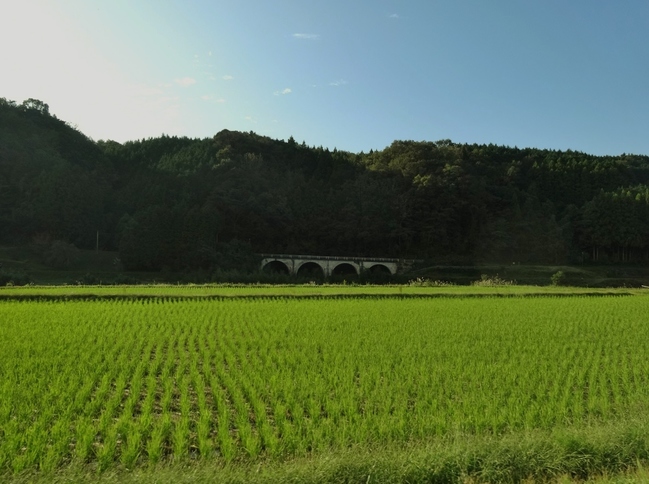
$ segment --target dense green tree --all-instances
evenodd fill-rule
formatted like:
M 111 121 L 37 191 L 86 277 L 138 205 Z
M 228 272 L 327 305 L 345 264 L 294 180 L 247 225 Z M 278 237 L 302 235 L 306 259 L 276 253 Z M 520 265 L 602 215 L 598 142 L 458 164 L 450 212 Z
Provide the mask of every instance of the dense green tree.
M 581 231 L 581 243 L 584 250 L 591 253 L 594 260 L 604 260 L 626 261 L 646 257 L 649 246 L 649 188 L 643 184 L 635 187 L 620 188 L 616 190 L 607 192 L 603 190 L 583 207 L 580 227 Z
M 251 133 L 224 130 L 207 139 L 165 136 L 119 143 L 110 140 L 95 142 L 51 114 L 46 103 L 32 98 L 20 104 L 0 97 L 0 242 L 28 244 L 36 236 L 83 248 L 94 247 L 97 230 L 101 235 L 101 248 L 119 251 L 125 268 L 144 270 L 227 270 L 252 264 L 254 253 L 275 252 L 400 257 L 445 261 L 556 263 L 585 260 L 632 261 L 649 260 L 648 156 L 637 155 L 595 157 L 581 152 L 456 143 L 446 139 L 435 142 L 396 141 L 384 149 L 356 154 L 298 143 L 291 137 L 286 142 Z

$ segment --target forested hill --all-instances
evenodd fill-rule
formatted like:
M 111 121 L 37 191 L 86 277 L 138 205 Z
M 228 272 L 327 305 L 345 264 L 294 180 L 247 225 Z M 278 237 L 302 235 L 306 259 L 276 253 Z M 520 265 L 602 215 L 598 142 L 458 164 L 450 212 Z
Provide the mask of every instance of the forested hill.
M 46 103 L 32 99 L 19 104 L 0 98 L 0 244 L 72 244 L 80 248 L 94 248 L 99 231 L 100 249 L 117 250 L 126 269 L 236 268 L 250 261 L 247 254 L 259 252 L 405 257 L 444 262 L 566 263 L 590 259 L 613 262 L 649 260 L 649 157 L 636 155 L 601 157 L 578 152 L 456 143 L 446 140 L 434 142 L 396 141 L 381 151 L 355 154 L 245 133 L 222 130 L 212 138 L 194 139 L 168 136 L 124 143 L 92 140 L 50 113 Z

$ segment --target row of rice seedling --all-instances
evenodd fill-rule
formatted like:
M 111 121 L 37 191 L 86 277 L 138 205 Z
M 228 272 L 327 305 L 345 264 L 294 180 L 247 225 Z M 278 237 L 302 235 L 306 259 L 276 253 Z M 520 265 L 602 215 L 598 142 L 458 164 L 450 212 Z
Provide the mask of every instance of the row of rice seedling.
M 0 301 L 0 474 L 32 469 L 53 470 L 74 461 L 104 469 L 118 464 L 128 468 L 164 461 L 183 462 L 199 459 L 245 462 L 259 458 L 283 459 L 351 446 L 423 441 L 464 434 L 495 435 L 623 421 L 643 411 L 649 392 L 647 296 L 624 297 L 441 299 L 381 299 L 293 300 L 270 298 L 235 300 L 193 300 L 167 299 L 68 301 Z
M 553 294 L 563 295 L 584 294 L 640 294 L 646 291 L 640 288 L 603 288 L 547 286 L 497 285 L 493 286 L 483 285 L 466 286 L 413 284 L 409 285 L 374 285 L 306 284 L 302 285 L 228 284 L 207 284 L 203 285 L 185 284 L 155 284 L 130 286 L 116 285 L 9 286 L 0 286 L 0 299 L 20 297 L 29 298 L 56 297 L 85 298 L 98 297 L 152 297 L 167 296 L 171 297 L 248 296 L 258 297 L 265 296 L 291 297 L 380 295 L 397 296 L 420 295 L 482 295 L 489 294 L 508 295 Z

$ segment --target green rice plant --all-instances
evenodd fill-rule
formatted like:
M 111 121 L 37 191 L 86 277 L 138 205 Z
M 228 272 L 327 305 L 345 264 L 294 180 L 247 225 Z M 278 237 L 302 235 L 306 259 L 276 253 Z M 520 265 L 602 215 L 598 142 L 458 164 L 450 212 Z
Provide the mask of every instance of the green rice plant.
M 155 428 L 146 444 L 146 450 L 148 457 L 149 463 L 154 465 L 158 463 L 162 459 L 164 450 L 163 449 L 164 441 L 164 437 L 162 432 Z
M 210 384 L 214 406 L 214 410 L 216 417 L 216 437 L 219 453 L 225 462 L 230 462 L 236 455 L 235 445 L 230 432 L 231 421 L 230 416 L 230 410 L 226 400 L 226 395 L 221 387 L 221 383 L 215 375 L 210 375 Z
M 182 417 L 174 424 L 173 437 L 173 459 L 179 461 L 184 459 L 187 457 L 189 449 L 189 417 Z
M 236 450 L 235 443 L 231 435 L 229 425 L 229 416 L 225 413 L 220 413 L 217 422 L 217 431 L 218 447 L 223 460 L 227 463 L 233 460 L 236 455 Z
M 168 412 L 171 408 L 173 398 L 174 388 L 173 380 L 168 376 L 167 379 L 163 379 L 164 384 L 163 392 L 161 400 L 161 404 L 162 412 Z
M 141 413 L 139 419 L 144 437 L 148 436 L 152 422 L 152 417 L 158 389 L 158 382 L 155 376 L 148 374 L 146 381 L 145 396 L 143 400 L 140 400 L 140 409 Z
M 106 432 L 103 437 L 103 439 L 97 449 L 97 458 L 98 470 L 101 472 L 106 471 L 113 463 L 116 455 L 117 449 L 118 432 L 116 426 L 111 426 Z
M 43 471 L 47 473 L 52 472 L 56 469 L 63 460 L 69 460 L 71 453 L 72 435 L 69 422 L 65 420 L 58 420 L 49 431 L 49 439 L 47 449 L 42 456 L 39 467 Z
M 49 436 L 48 435 L 48 429 L 50 425 L 51 414 L 45 411 L 34 423 L 32 426 L 25 430 L 21 437 L 17 434 L 11 435 L 7 435 L 9 444 L 13 443 L 14 448 L 20 448 L 20 453 L 17 458 L 13 463 L 13 468 L 16 473 L 33 466 L 37 465 L 42 460 L 47 449 Z M 18 431 L 17 426 L 11 430 Z
M 157 424 L 158 425 L 154 425 L 151 435 L 146 445 L 146 450 L 149 463 L 154 465 L 161 461 L 165 454 L 166 441 L 171 433 L 172 425 L 171 417 L 169 413 L 164 413 Z
M 213 451 L 213 447 L 211 435 L 211 420 L 209 414 L 205 413 L 201 413 L 198 420 L 197 429 L 198 450 L 202 458 L 211 458 Z
M 74 451 L 75 457 L 80 463 L 88 463 L 94 456 L 94 447 L 96 432 L 91 420 L 87 417 L 83 417 L 78 420 L 76 424 L 76 442 Z
M 31 447 L 26 446 L 23 436 L 20 432 L 17 420 L 11 420 L 2 426 L 3 433 L 3 437 L 0 441 L 0 469 L 9 469 L 13 472 L 19 473 L 30 466 L 37 461 L 39 450 L 37 446 Z
M 122 445 L 122 450 L 120 459 L 122 464 L 128 469 L 134 469 L 141 452 L 142 442 L 142 433 L 138 427 L 134 426 L 125 434 L 126 438 L 126 443 Z
M 203 357 L 204 346 L 199 343 L 198 347 L 201 355 L 197 353 L 190 367 L 190 373 L 192 382 L 195 389 L 196 397 L 196 403 L 198 414 L 198 421 L 196 424 L 196 436 L 198 452 L 202 459 L 211 458 L 213 453 L 212 430 L 212 409 L 209 408 L 207 402 L 207 393 L 204 380 L 198 366 L 199 357 Z
M 547 432 L 549 436 L 566 429 L 591 428 L 645 417 L 649 395 L 646 311 L 647 295 L 628 297 L 389 298 L 293 299 L 271 298 L 210 300 L 169 298 L 120 300 L 0 301 L 0 470 L 13 474 L 42 468 L 55 472 L 72 461 L 106 470 L 114 466 L 137 468 L 145 464 L 170 463 L 201 455 L 225 465 L 281 461 L 374 446 L 409 445 L 483 437 L 496 439 Z
M 104 374 L 95 390 L 94 395 L 88 399 L 86 406 L 83 413 L 90 416 L 98 416 L 103 406 L 105 403 L 105 398 L 110 389 L 111 382 L 111 378 L 109 374 Z
M 261 443 L 259 437 L 254 432 L 248 421 L 242 417 L 237 422 L 236 429 L 237 427 L 239 442 L 241 447 L 249 458 L 254 458 L 258 456 L 261 450 Z

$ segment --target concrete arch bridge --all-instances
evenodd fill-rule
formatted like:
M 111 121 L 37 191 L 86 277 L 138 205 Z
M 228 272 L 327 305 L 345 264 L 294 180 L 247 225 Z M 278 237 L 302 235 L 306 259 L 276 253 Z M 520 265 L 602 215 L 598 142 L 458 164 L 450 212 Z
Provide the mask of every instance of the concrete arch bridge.
M 260 254 L 262 258 L 261 269 L 265 271 L 302 276 L 316 276 L 359 275 L 364 272 L 369 272 L 375 274 L 393 275 L 404 271 L 406 261 L 399 259 L 384 258 L 350 257 L 303 255 L 271 254 Z

